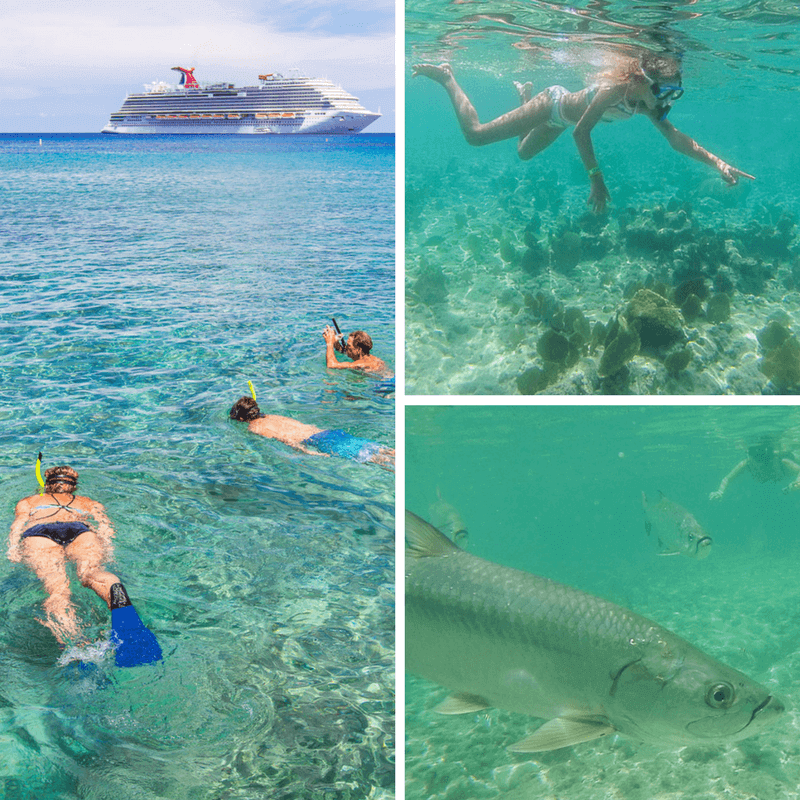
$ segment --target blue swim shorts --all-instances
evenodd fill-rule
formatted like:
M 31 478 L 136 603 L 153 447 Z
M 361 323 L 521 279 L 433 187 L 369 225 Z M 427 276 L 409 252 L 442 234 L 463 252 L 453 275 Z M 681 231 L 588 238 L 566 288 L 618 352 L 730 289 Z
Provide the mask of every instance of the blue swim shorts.
M 334 429 L 319 432 L 306 439 L 303 443 L 313 446 L 322 452 L 362 462 L 370 461 L 380 450 L 382 446 L 369 440 L 353 436 L 342 430 Z

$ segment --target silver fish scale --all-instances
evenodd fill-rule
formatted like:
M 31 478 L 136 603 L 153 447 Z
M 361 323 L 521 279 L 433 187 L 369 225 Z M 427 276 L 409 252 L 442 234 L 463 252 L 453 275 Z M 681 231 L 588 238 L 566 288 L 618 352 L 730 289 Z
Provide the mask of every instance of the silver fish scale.
M 506 638 L 527 645 L 563 653 L 586 653 L 586 648 L 602 648 L 607 655 L 610 646 L 630 655 L 630 647 L 674 635 L 638 615 L 612 603 L 542 577 L 494 564 L 464 553 L 455 553 L 445 557 L 415 560 L 406 583 L 406 614 L 425 616 L 452 629 L 453 624 L 460 624 L 476 635 Z

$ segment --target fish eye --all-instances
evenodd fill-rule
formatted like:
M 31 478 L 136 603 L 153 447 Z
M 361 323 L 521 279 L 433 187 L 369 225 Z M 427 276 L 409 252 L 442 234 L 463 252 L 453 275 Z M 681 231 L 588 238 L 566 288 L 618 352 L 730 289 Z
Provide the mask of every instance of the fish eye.
M 705 701 L 711 708 L 720 709 L 725 709 L 730 707 L 735 702 L 735 691 L 733 686 L 728 683 L 719 683 L 711 686 L 708 690 L 705 697 Z

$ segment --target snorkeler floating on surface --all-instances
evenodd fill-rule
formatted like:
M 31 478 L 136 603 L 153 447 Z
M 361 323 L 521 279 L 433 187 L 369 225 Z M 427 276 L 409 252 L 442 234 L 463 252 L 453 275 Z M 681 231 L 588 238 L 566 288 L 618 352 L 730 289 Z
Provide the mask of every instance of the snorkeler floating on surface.
M 262 414 L 254 398 L 244 396 L 233 405 L 229 415 L 231 419 L 248 422 L 248 430 L 264 437 L 276 439 L 302 452 L 317 455 L 334 455 L 362 462 L 375 463 L 385 468 L 394 469 L 395 451 L 378 443 L 357 437 L 340 430 L 324 430 L 312 425 L 302 423 L 289 417 Z
M 356 369 L 388 379 L 392 374 L 383 360 L 370 354 L 373 344 L 371 337 L 365 332 L 360 330 L 351 332 L 345 341 L 331 326 L 326 326 L 322 336 L 326 342 L 326 367 L 332 369 Z M 335 354 L 336 349 L 352 360 L 352 363 L 338 361 Z
M 7 556 L 13 562 L 23 562 L 35 572 L 48 595 L 43 605 L 46 616 L 44 623 L 62 645 L 80 638 L 81 631 L 71 596 L 69 579 L 66 572 L 66 561 L 74 561 L 81 585 L 92 589 L 112 610 L 112 629 L 117 645 L 116 661 L 119 666 L 131 666 L 161 659 L 161 649 L 152 634 L 142 625 L 119 578 L 104 568 L 105 562 L 112 559 L 114 531 L 102 505 L 86 497 L 76 495 L 78 473 L 69 466 L 59 466 L 48 469 L 42 481 L 40 474 L 41 454 L 37 464 L 37 474 L 42 484 L 42 493 L 25 497 L 17 503 L 9 536 Z
M 784 493 L 800 490 L 800 466 L 794 460 L 795 456 L 791 452 L 780 450 L 778 440 L 772 437 L 766 437 L 757 444 L 748 447 L 748 453 L 746 458 L 737 464 L 731 472 L 723 478 L 718 489 L 709 495 L 709 500 L 718 500 L 722 498 L 728 486 L 729 482 L 746 470 L 750 472 L 754 479 L 760 483 L 779 482 L 788 477 L 795 478 L 790 484 L 783 488 Z
M 755 178 L 726 163 L 673 126 L 666 118 L 673 104 L 683 93 L 679 63 L 673 59 L 645 51 L 639 58 L 617 57 L 614 68 L 599 75 L 591 86 L 577 92 L 570 92 L 562 86 L 552 86 L 531 97 L 531 84 L 515 84 L 520 93 L 521 106 L 487 123 L 480 123 L 475 108 L 457 82 L 449 65 L 418 64 L 413 67 L 413 76 L 424 75 L 442 85 L 448 93 L 466 140 L 469 144 L 479 146 L 519 136 L 518 153 L 522 160 L 530 159 L 553 143 L 569 127 L 574 126 L 573 137 L 590 180 L 591 188 L 588 203 L 598 213 L 603 212 L 610 199 L 591 141 L 591 132 L 597 123 L 629 118 L 636 114 L 646 116 L 676 151 L 717 169 L 727 184 L 736 184 L 740 177 Z

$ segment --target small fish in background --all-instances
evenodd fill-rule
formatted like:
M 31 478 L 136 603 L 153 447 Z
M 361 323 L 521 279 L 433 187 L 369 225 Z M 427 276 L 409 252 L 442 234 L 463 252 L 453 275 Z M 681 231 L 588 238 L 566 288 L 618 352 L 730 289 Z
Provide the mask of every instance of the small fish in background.
M 652 534 L 656 536 L 659 548 L 659 555 L 685 555 L 692 558 L 701 559 L 708 557 L 711 550 L 712 540 L 690 512 L 681 506 L 671 501 L 660 492 L 658 502 L 648 504 L 646 494 L 642 491 L 642 498 L 645 515 L 645 528 L 648 536 Z
M 460 514 L 453 506 L 443 499 L 440 489 L 437 485 L 437 501 L 431 504 L 429 508 L 429 515 L 433 525 L 463 549 L 467 548 L 469 536 L 466 524 Z

